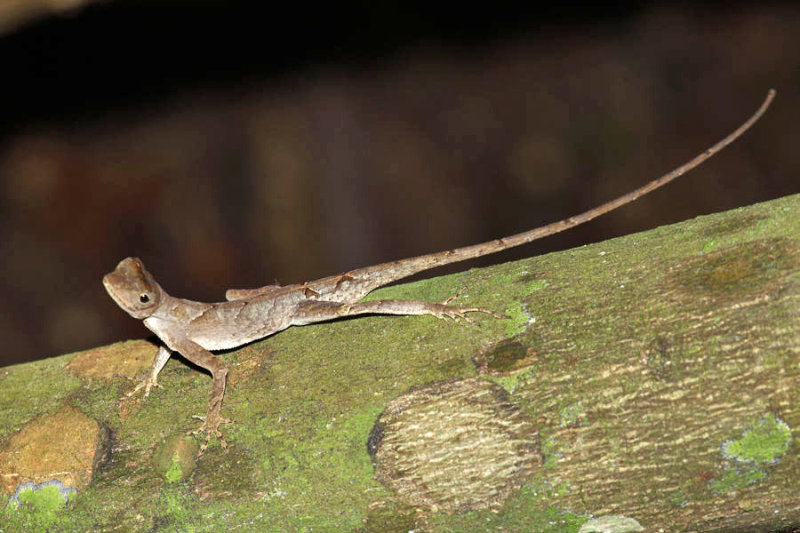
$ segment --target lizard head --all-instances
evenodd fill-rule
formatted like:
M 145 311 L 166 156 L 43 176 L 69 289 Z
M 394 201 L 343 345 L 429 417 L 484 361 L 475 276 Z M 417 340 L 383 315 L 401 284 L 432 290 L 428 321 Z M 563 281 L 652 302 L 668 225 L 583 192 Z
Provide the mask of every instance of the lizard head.
M 117 266 L 114 271 L 104 276 L 103 283 L 107 291 L 114 301 L 124 310 L 136 319 L 144 319 L 153 314 L 159 306 L 163 291 L 153 277 L 145 268 L 140 259 L 130 257 L 121 261 Z

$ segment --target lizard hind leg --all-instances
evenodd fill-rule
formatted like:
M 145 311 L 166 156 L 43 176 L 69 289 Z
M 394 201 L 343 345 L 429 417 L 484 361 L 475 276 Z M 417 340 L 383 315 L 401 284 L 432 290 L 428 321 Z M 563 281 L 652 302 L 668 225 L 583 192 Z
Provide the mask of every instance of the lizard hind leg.
M 227 448 L 227 444 L 219 428 L 219 424 L 232 423 L 231 420 L 223 417 L 218 413 L 213 413 L 209 412 L 206 416 L 195 415 L 192 417 L 204 421 L 199 429 L 188 432 L 189 435 L 198 435 L 205 434 L 205 438 L 200 447 L 199 453 L 201 454 L 207 449 L 212 435 L 218 438 L 221 448 Z
M 331 320 L 337 318 L 367 314 L 412 315 L 430 315 L 442 319 L 450 318 L 455 320 L 462 319 L 469 323 L 474 324 L 474 320 L 466 315 L 469 313 L 486 313 L 498 318 L 506 318 L 491 310 L 480 307 L 460 307 L 448 305 L 458 294 L 444 301 L 436 303 L 412 300 L 376 300 L 349 304 L 347 303 L 309 300 L 300 304 L 292 324 L 301 325 Z
M 232 421 L 221 416 L 221 408 L 225 390 L 227 373 L 227 369 L 224 366 L 212 372 L 214 380 L 212 391 L 209 400 L 208 410 L 205 416 L 200 416 L 196 415 L 193 417 L 203 421 L 202 427 L 188 433 L 195 435 L 199 435 L 205 433 L 205 439 L 200 448 L 201 455 L 208 446 L 211 435 L 215 435 L 224 449 L 228 446 L 219 428 L 220 424 L 231 423 Z
M 176 349 L 185 357 L 192 362 L 204 368 L 210 372 L 213 379 L 211 392 L 209 398 L 207 413 L 204 417 L 195 417 L 204 421 L 200 428 L 188 433 L 195 435 L 206 433 L 206 438 L 200 449 L 201 455 L 207 447 L 212 434 L 216 436 L 224 449 L 227 445 L 219 429 L 220 424 L 231 422 L 221 416 L 221 408 L 225 393 L 228 370 L 224 363 L 213 354 L 196 343 L 186 338 L 173 339 L 176 345 Z

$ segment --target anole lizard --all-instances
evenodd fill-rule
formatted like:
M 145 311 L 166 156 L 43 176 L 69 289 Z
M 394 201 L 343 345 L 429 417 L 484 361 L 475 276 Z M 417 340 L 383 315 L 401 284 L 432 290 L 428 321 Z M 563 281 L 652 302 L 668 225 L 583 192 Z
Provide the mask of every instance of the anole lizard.
M 173 351 L 178 351 L 189 360 L 209 371 L 214 379 L 204 423 L 195 433 L 206 432 L 205 448 L 212 433 L 226 446 L 218 427 L 228 421 L 221 416 L 221 406 L 226 387 L 227 367 L 211 350 L 231 349 L 268 336 L 294 325 L 303 325 L 363 314 L 420 315 L 469 320 L 465 313 L 484 312 L 500 317 L 495 312 L 479 307 L 458 307 L 446 305 L 455 297 L 441 303 L 400 300 L 380 300 L 361 302 L 362 298 L 374 289 L 428 269 L 501 251 L 571 228 L 635 200 L 691 170 L 732 142 L 757 121 L 769 106 L 775 94 L 771 89 L 764 102 L 750 118 L 729 135 L 693 159 L 665 175 L 625 195 L 573 217 L 511 236 L 471 246 L 380 264 L 301 284 L 283 286 L 271 285 L 255 289 L 227 290 L 225 303 L 205 303 L 176 298 L 164 291 L 138 258 L 125 258 L 103 280 L 105 288 L 116 303 L 133 317 L 139 319 L 163 341 L 146 378 L 128 396 L 143 388 L 146 397 L 157 382 L 157 377 Z

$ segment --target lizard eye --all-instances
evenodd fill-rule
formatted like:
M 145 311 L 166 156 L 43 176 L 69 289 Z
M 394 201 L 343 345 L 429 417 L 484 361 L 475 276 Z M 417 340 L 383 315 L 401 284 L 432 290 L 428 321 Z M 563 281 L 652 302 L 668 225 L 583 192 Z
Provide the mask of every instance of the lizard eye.
M 139 296 L 139 301 L 144 304 L 149 302 L 150 300 L 150 298 L 148 294 L 146 293 L 141 293 Z

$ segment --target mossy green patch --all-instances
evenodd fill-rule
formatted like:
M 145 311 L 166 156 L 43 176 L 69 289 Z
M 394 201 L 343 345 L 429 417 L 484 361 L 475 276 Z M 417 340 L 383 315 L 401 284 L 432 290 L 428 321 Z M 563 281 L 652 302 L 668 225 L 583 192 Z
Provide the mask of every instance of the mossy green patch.
M 153 462 L 156 471 L 162 474 L 168 483 L 173 483 L 186 478 L 196 465 L 199 446 L 196 440 L 181 433 L 176 433 L 171 436 L 160 441 L 153 454 Z
M 548 286 L 547 279 L 533 278 L 526 270 L 521 273 L 513 272 L 509 274 L 498 277 L 497 282 L 499 287 L 513 287 L 513 297 L 507 300 L 510 304 L 505 308 L 505 314 L 508 318 L 505 322 L 504 332 L 507 337 L 518 335 L 525 332 L 531 324 L 532 318 L 524 302 L 524 299 L 534 293 Z M 520 284 L 524 284 L 522 290 L 516 289 Z
M 161 490 L 160 497 L 161 505 L 153 519 L 153 523 L 159 531 L 189 533 L 199 531 L 198 508 L 201 504 L 191 495 L 187 487 L 176 485 L 168 485 Z M 202 530 L 209 531 L 204 527 Z
M 0 517 L 5 513 L 7 521 L 7 526 L 0 522 L 0 531 L 48 531 L 54 529 L 59 521 L 59 516 L 65 505 L 65 500 L 58 486 L 49 485 L 20 491 L 18 495 L 18 500 L 9 504 L 4 511 L 0 511 Z
M 37 490 L 24 490 L 18 496 L 20 504 L 25 505 L 29 505 L 38 512 L 45 513 L 53 513 L 62 507 L 65 503 L 64 499 L 58 487 L 53 485 L 43 487 Z
M 504 330 L 506 336 L 513 336 L 524 332 L 527 328 L 530 322 L 531 318 L 522 302 L 517 301 L 512 303 L 505 311 L 505 314 L 508 318 L 504 321 L 506 322 Z
M 455 273 L 434 278 L 430 278 L 392 286 L 380 288 L 370 293 L 362 299 L 368 301 L 383 299 L 398 299 L 411 300 L 415 299 L 419 300 L 422 293 L 426 294 L 425 301 L 443 301 L 457 294 L 462 287 L 459 283 L 458 279 L 462 273 Z M 469 295 L 464 294 L 455 301 Z M 451 305 L 457 305 L 454 301 Z
M 178 481 L 182 478 L 184 474 L 181 468 L 179 460 L 179 456 L 177 452 L 174 452 L 172 460 L 172 464 L 165 473 L 165 480 L 169 483 L 174 483 Z
M 256 454 L 252 450 L 237 443 L 230 444 L 225 448 L 217 447 L 207 449 L 203 455 L 197 461 L 197 465 L 191 472 L 190 481 L 196 494 L 201 494 L 204 501 L 215 501 L 238 502 L 255 501 L 263 496 L 264 487 L 272 484 L 276 477 L 274 470 L 264 468 L 265 462 L 260 454 Z M 276 458 L 273 464 L 277 464 L 280 458 Z
M 416 512 L 413 508 L 396 504 L 391 504 L 371 510 L 368 515 L 363 526 L 358 529 L 356 533 L 376 533 L 399 532 L 411 532 L 416 530 Z
M 361 404 L 359 409 L 341 410 L 341 405 L 333 412 L 315 402 L 307 414 L 290 412 L 282 416 L 291 416 L 296 423 L 301 416 L 305 430 L 296 432 L 298 424 L 279 432 L 282 425 L 278 417 L 271 417 L 263 433 L 251 424 L 249 432 L 244 427 L 230 436 L 231 443 L 226 450 L 207 451 L 193 477 L 195 485 L 204 493 L 211 494 L 221 502 L 230 499 L 231 495 L 241 502 L 250 494 L 269 511 L 262 522 L 278 529 L 282 527 L 299 531 L 304 523 L 309 528 L 327 530 L 355 530 L 366 519 L 368 502 L 386 497 L 386 490 L 373 479 L 373 468 L 366 450 L 366 443 L 370 430 L 383 406 L 373 402 Z M 245 446 L 259 450 L 258 456 L 236 458 L 236 450 Z
M 159 382 L 162 386 L 153 389 L 148 397 L 144 397 L 141 391 L 130 397 L 119 400 L 120 408 L 128 413 L 117 433 L 117 438 L 124 441 L 137 448 L 152 449 L 153 445 L 162 441 L 165 434 L 184 434 L 200 427 L 201 422 L 192 417 L 203 414 L 211 385 L 211 380 L 208 374 L 193 369 L 181 361 L 179 357 L 173 356 L 167 363 L 159 376 Z M 216 445 L 216 440 L 212 438 L 212 446 Z
M 5 368 L 6 375 L 0 387 L 0 440 L 19 429 L 22 425 L 36 416 L 54 409 L 63 402 L 65 398 L 80 388 L 81 380 L 64 370 L 64 367 L 70 359 L 68 355 Z
M 735 462 L 739 465 L 723 468 L 721 475 L 709 482 L 709 489 L 716 493 L 722 493 L 727 491 L 740 489 L 753 484 L 767 477 L 767 466 L 778 461 L 783 454 L 788 450 L 792 436 L 788 424 L 771 414 L 767 414 L 743 431 L 740 438 L 726 441 L 722 444 L 721 450 L 723 455 L 727 460 Z
M 703 246 L 701 250 L 701 253 L 706 254 L 711 252 L 715 250 L 718 246 L 717 242 L 712 239 L 703 244 Z
M 102 422 L 105 425 L 115 431 L 120 427 L 121 423 L 119 413 L 119 398 L 123 395 L 116 383 L 111 385 L 97 382 L 78 390 L 70 399 L 71 404 L 87 416 Z
M 535 369 L 532 368 L 506 376 L 484 375 L 485 378 L 503 387 L 508 393 L 513 394 L 521 387 L 532 379 L 533 379 L 535 373 Z
M 728 468 L 723 471 L 720 477 L 713 479 L 709 482 L 709 489 L 715 493 L 723 493 L 728 491 L 741 489 L 754 484 L 768 476 L 765 470 L 754 468 Z
M 742 436 L 738 439 L 730 440 L 723 443 L 722 448 L 723 455 L 728 459 L 743 463 L 752 463 L 756 465 L 776 462 L 788 449 L 792 437 L 790 428 L 784 421 L 777 418 L 773 414 L 768 414 L 743 431 Z

